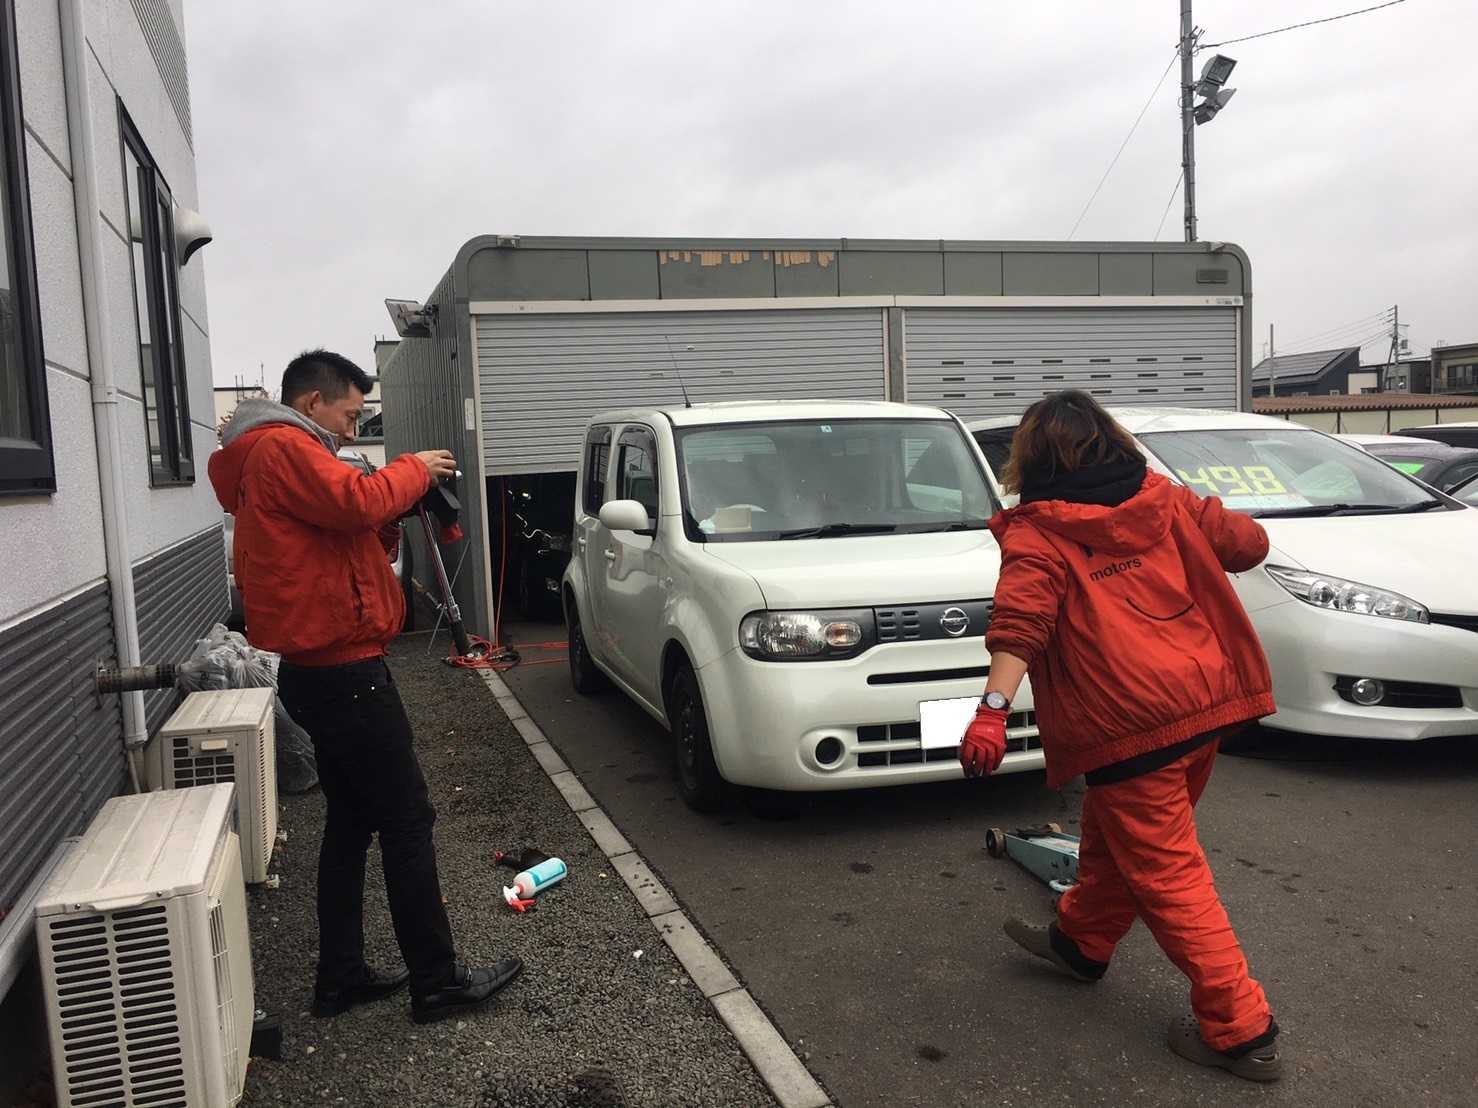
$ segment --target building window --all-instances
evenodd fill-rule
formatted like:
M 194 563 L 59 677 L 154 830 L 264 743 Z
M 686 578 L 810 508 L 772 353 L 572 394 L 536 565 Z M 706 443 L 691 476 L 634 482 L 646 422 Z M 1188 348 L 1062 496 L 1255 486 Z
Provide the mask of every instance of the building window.
M 139 357 L 151 469 L 151 483 L 157 486 L 192 482 L 194 476 L 185 361 L 181 333 L 173 218 L 173 196 L 139 135 L 120 105 L 119 112 L 128 213 Z
M 0 372 L 0 493 L 30 493 L 56 490 L 37 295 L 14 19 L 14 4 L 0 5 L 0 223 Z

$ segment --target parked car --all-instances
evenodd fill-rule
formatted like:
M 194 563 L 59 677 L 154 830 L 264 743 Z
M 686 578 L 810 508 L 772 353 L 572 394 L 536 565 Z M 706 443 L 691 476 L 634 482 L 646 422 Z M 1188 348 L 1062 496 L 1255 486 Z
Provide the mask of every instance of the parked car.
M 1289 731 L 1378 739 L 1407 739 L 1478 734 L 1478 580 L 1470 571 L 1473 549 L 1478 546 L 1478 513 L 1332 436 L 1280 419 L 1249 414 L 1168 408 L 1110 408 L 1111 414 L 1136 437 L 1153 468 L 1262 521 L 1272 546 L 1263 566 L 1231 577 L 1265 647 L 1272 670 L 1277 713 L 1262 722 Z M 975 421 L 970 430 L 987 452 L 1009 444 L 1016 418 Z
M 1449 495 L 1462 502 L 1469 505 L 1478 506 L 1478 475 L 1477 474 L 1449 490 Z
M 984 465 L 959 420 L 939 409 L 881 402 L 766 401 L 629 409 L 599 415 L 588 424 L 576 489 L 573 554 L 562 581 L 571 679 L 585 695 L 612 681 L 672 732 L 680 794 L 699 811 L 721 808 L 738 785 L 797 791 L 857 788 L 960 778 L 957 745 L 983 690 L 989 660 L 982 642 L 999 567 L 999 549 L 984 523 L 998 507 Z M 1029 690 L 1022 688 L 1010 719 L 1004 774 L 1043 766 Z
M 1471 448 L 1478 448 L 1478 422 L 1453 422 L 1404 428 L 1394 431 L 1394 435 L 1416 437 Z
M 1442 491 L 1447 491 L 1478 472 L 1478 449 L 1456 446 L 1438 441 L 1398 435 L 1338 434 L 1337 438 L 1350 442 L 1392 466 Z
M 414 590 L 412 584 L 413 558 L 402 523 L 400 527 L 401 535 L 390 555 L 391 565 L 405 593 L 406 605 L 404 631 L 415 630 Z M 227 511 L 223 515 L 229 603 L 226 627 L 241 632 L 245 628 L 241 599 L 234 573 L 234 516 Z M 361 452 L 344 447 L 337 452 L 339 459 L 367 473 L 372 473 L 375 467 Z

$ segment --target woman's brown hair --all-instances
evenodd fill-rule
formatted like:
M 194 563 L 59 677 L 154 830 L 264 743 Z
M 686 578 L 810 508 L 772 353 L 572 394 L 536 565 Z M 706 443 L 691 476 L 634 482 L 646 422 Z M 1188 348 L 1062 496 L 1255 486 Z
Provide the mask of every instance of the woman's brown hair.
M 1019 493 L 1027 479 L 1044 480 L 1062 474 L 1110 463 L 1140 460 L 1142 456 L 1134 439 L 1087 392 L 1073 389 L 1049 394 L 1027 408 L 1013 436 L 1010 454 L 1000 474 L 1001 487 L 1005 493 Z

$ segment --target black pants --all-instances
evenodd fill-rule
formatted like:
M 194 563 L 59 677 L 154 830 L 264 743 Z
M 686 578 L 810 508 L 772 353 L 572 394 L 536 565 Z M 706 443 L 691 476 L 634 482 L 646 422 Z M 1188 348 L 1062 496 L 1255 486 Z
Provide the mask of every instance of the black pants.
M 374 834 L 378 832 L 389 908 L 398 944 L 410 972 L 412 992 L 428 992 L 449 980 L 455 956 L 450 924 L 442 900 L 432 831 L 436 816 L 413 746 L 413 732 L 391 674 L 383 657 L 335 667 L 309 667 L 281 663 L 278 692 L 289 714 L 312 738 L 327 810 L 318 866 L 319 984 L 329 989 L 356 982 L 364 971 L 363 897 L 367 852 Z

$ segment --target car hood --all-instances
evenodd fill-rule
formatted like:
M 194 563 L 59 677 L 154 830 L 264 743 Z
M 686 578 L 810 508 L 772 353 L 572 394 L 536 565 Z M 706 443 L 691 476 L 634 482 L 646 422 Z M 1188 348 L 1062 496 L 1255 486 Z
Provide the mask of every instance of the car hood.
M 1266 563 L 1289 565 L 1395 591 L 1433 609 L 1454 613 L 1478 613 L 1478 577 L 1470 572 L 1473 551 L 1478 545 L 1478 510 L 1434 511 L 1421 515 L 1356 516 L 1303 519 L 1262 519 L 1272 545 Z
M 999 546 L 984 529 L 962 532 L 864 536 L 705 544 L 705 554 L 753 577 L 762 592 L 768 607 L 852 607 L 909 602 L 953 601 L 993 596 L 999 571 Z

